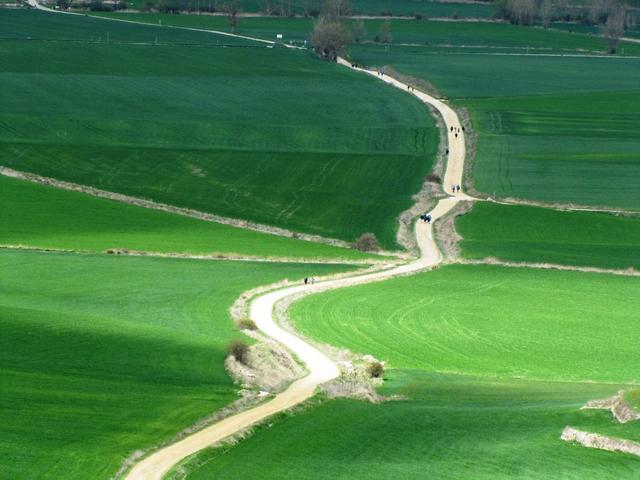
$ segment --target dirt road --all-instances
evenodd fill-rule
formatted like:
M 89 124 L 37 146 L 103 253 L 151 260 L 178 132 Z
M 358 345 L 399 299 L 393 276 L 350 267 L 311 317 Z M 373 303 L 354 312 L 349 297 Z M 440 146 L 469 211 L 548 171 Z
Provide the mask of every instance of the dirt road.
M 433 238 L 432 224 L 418 222 L 414 228 L 420 252 L 418 259 L 385 271 L 322 282 L 307 286 L 302 285 L 274 291 L 258 297 L 251 303 L 250 316 L 262 332 L 283 344 L 296 354 L 309 371 L 309 375 L 295 382 L 286 390 L 267 402 L 249 410 L 236 414 L 155 452 L 137 463 L 126 478 L 130 480 L 141 480 L 160 479 L 176 464 L 187 457 L 274 414 L 288 409 L 311 397 L 319 385 L 335 378 L 340 374 L 336 364 L 324 354 L 300 338 L 277 325 L 272 316 L 274 305 L 285 297 L 303 292 L 313 293 L 383 280 L 396 276 L 420 271 L 436 265 L 442 261 L 442 255 Z M 444 182 L 444 191 L 451 196 L 440 201 L 430 213 L 434 222 L 451 210 L 458 201 L 472 199 L 461 191 L 453 193 L 453 185 L 461 185 L 465 154 L 464 134 L 456 114 L 450 107 L 441 101 L 419 91 L 409 91 L 406 84 L 386 75 L 378 76 L 376 72 L 361 70 L 411 94 L 436 108 L 442 116 L 448 132 L 449 153 Z M 339 58 L 339 63 L 352 68 L 348 62 Z

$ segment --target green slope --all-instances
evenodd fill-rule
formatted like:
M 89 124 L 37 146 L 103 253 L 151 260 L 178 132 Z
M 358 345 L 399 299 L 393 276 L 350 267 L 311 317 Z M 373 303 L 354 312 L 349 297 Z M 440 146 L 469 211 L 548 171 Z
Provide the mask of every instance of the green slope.
M 472 211 L 456 219 L 456 229 L 463 238 L 461 245 L 463 258 L 480 259 L 487 257 L 496 257 L 504 260 L 522 262 L 545 262 L 572 265 L 622 269 L 633 267 L 640 270 L 640 217 L 627 217 L 604 213 L 556 211 L 537 207 L 503 205 L 484 202 L 474 204 Z
M 411 195 L 419 190 L 424 177 L 431 168 L 439 137 L 434 122 L 419 101 L 367 77 L 315 59 L 311 53 L 266 47 L 219 48 L 200 43 L 192 45 L 121 43 L 91 43 L 85 21 L 146 32 L 151 27 L 72 16 L 61 39 L 77 27 L 82 41 L 64 43 L 65 48 L 51 48 L 55 43 L 23 40 L 0 40 L 0 62 L 8 66 L 0 75 L 5 100 L 0 115 L 0 163 L 23 170 L 199 210 L 352 241 L 367 230 L 375 233 L 386 248 L 395 248 L 396 216 L 411 205 Z M 25 37 L 23 30 L 33 23 L 44 30 L 48 21 L 58 22 L 58 15 L 42 15 L 27 11 L 1 13 L 10 34 Z M 164 29 L 164 42 L 180 30 Z
M 611 418 L 602 412 L 579 412 L 579 407 L 588 399 L 609 396 L 617 386 L 596 384 L 482 380 L 470 377 L 437 375 L 418 371 L 393 370 L 381 392 L 390 395 L 400 395 L 403 399 L 374 405 L 362 401 L 336 400 L 269 424 L 250 438 L 233 447 L 203 452 L 186 465 L 189 479 L 200 480 L 215 478 L 222 480 L 257 477 L 268 479 L 323 479 L 384 480 L 402 478 L 454 480 L 464 478 L 487 480 L 516 478 L 530 480 L 555 479 L 576 480 L 633 479 L 640 467 L 640 459 L 562 443 L 559 438 L 563 428 L 568 425 L 591 430 L 607 430 Z
M 336 266 L 199 261 L 25 252 L 0 252 L 2 297 L 0 301 L 0 382 L 2 389 L 0 416 L 0 477 L 17 479 L 38 478 L 64 479 L 111 478 L 125 458 L 136 450 L 146 449 L 172 438 L 176 433 L 234 400 L 236 391 L 224 369 L 225 343 L 238 336 L 227 311 L 241 291 L 288 277 L 295 280 L 312 272 L 318 275 L 345 269 Z
M 429 273 L 315 295 L 292 305 L 292 318 L 300 330 L 320 341 L 359 352 L 368 353 L 388 362 L 392 368 L 414 368 L 442 372 L 535 379 L 614 382 L 640 382 L 635 340 L 640 333 L 640 282 L 637 278 L 600 274 L 487 266 L 458 266 L 443 267 Z
M 341 259 L 348 260 L 374 258 L 354 250 L 330 246 L 270 235 L 139 207 L 6 177 L 0 177 L 0 244 L 63 249 L 102 251 L 112 248 L 158 252 L 179 252 L 195 254 L 223 253 L 267 257 L 280 257 L 314 259 Z
M 640 186 L 640 141 L 636 132 L 640 127 L 638 77 L 640 70 L 640 58 L 492 54 L 487 51 L 482 53 L 430 52 L 422 48 L 396 47 L 386 52 L 380 47 L 353 47 L 353 54 L 365 64 L 374 65 L 390 64 L 403 73 L 426 79 L 451 98 L 452 104 L 469 110 L 474 129 L 478 134 L 477 152 L 473 175 L 475 187 L 483 192 L 500 197 L 517 197 L 543 201 L 608 206 L 636 210 L 640 209 L 640 197 L 636 194 Z

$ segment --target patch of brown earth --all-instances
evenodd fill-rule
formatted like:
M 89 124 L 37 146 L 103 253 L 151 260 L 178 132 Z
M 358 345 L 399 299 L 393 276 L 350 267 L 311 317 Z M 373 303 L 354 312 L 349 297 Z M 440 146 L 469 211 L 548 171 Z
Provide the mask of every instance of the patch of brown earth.
M 576 442 L 586 447 L 608 451 L 625 453 L 640 456 L 640 444 L 629 440 L 615 438 L 593 433 L 578 430 L 568 426 L 563 431 L 560 438 L 564 441 L 569 442 Z
M 640 412 L 636 411 L 628 405 L 624 398 L 625 392 L 624 390 L 620 390 L 617 394 L 609 398 L 589 401 L 581 409 L 600 409 L 609 410 L 619 423 L 626 423 L 640 419 Z

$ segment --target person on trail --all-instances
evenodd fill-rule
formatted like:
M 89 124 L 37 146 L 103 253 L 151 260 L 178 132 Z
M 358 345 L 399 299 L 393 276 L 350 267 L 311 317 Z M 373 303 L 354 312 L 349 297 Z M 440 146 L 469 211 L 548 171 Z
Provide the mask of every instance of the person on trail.
M 426 224 L 427 223 L 431 223 L 432 218 L 430 214 L 426 214 L 425 217 Z
M 315 284 L 316 278 L 314 277 L 311 278 L 311 283 L 312 285 Z
M 454 128 L 452 125 L 450 128 L 451 133 L 452 131 L 453 133 Z
M 458 138 L 458 133 L 455 133 L 455 138 Z
M 460 192 L 461 188 L 459 184 L 458 184 L 456 188 L 456 191 L 459 192 Z
M 307 285 L 308 283 L 308 279 L 309 281 L 308 277 L 305 277 L 304 280 L 304 285 Z

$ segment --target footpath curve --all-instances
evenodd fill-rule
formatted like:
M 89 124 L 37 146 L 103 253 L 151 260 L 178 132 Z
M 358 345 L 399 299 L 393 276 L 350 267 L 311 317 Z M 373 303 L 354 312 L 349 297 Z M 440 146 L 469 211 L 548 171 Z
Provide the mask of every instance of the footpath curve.
M 438 110 L 442 116 L 448 133 L 449 151 L 443 186 L 449 196 L 441 200 L 431 212 L 432 224 L 416 222 L 415 233 L 420 255 L 416 260 L 384 271 L 316 283 L 312 285 L 290 287 L 270 292 L 256 298 L 250 305 L 250 317 L 263 333 L 283 344 L 297 355 L 309 372 L 307 376 L 294 382 L 284 391 L 267 402 L 227 418 L 159 450 L 144 458 L 134 466 L 126 477 L 127 480 L 159 480 L 176 464 L 187 457 L 276 413 L 289 409 L 313 396 L 318 386 L 339 376 L 340 372 L 335 362 L 299 337 L 277 325 L 272 316 L 275 304 L 286 297 L 304 292 L 313 293 L 383 280 L 424 270 L 439 264 L 443 258 L 433 238 L 432 223 L 449 212 L 459 201 L 473 199 L 461 191 L 453 193 L 453 185 L 461 185 L 465 154 L 464 134 L 456 113 L 445 103 L 420 91 L 409 90 L 407 84 L 385 75 L 378 78 L 415 96 Z M 353 68 L 351 64 L 340 58 L 337 63 Z M 356 69 L 377 77 L 376 71 Z M 460 129 L 457 138 L 454 132 Z

